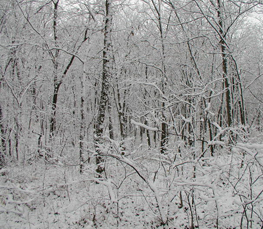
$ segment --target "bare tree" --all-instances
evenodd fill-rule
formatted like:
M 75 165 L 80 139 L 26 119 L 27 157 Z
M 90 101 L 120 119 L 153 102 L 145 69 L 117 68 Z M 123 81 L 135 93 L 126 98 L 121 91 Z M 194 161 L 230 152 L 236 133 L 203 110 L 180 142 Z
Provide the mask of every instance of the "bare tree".
M 51 56 L 54 68 L 53 72 L 53 76 L 54 82 L 53 86 L 52 107 L 50 123 L 50 136 L 52 137 L 54 134 L 56 130 L 56 111 L 57 107 L 58 97 L 59 90 L 68 72 L 72 66 L 75 59 L 81 47 L 86 41 L 88 38 L 87 34 L 88 28 L 85 28 L 83 38 L 78 45 L 78 40 L 74 41 L 77 43 L 74 46 L 73 53 L 67 53 L 71 56 L 63 71 L 62 72 L 61 76 L 58 75 L 60 75 L 58 71 L 58 59 L 60 51 L 60 49 L 58 43 L 58 12 L 59 0 L 55 1 L 52 1 L 53 3 L 54 8 L 53 13 L 53 36 L 55 48 L 54 53 L 50 51 L 49 53 Z M 82 60 L 78 58 L 81 62 L 82 62 Z
M 101 151 L 100 147 L 103 142 L 102 139 L 104 128 L 105 115 L 109 98 L 108 97 L 109 92 L 110 80 L 112 76 L 112 45 L 111 41 L 112 23 L 112 0 L 105 0 L 105 12 L 104 37 L 103 60 L 102 73 L 101 84 L 100 101 L 99 101 L 97 117 L 95 124 L 95 134 L 94 138 L 96 151 L 97 155 L 96 160 L 97 168 L 96 172 L 100 174 L 104 171 L 103 160 L 102 156 L 100 156 Z
M 221 61 L 222 70 L 223 88 L 224 93 L 222 99 L 222 103 L 225 99 L 224 105 L 226 113 L 226 125 L 229 127 L 234 124 L 234 118 L 239 119 L 239 117 L 233 115 L 238 113 L 240 117 L 241 124 L 245 125 L 245 112 L 243 92 L 240 73 L 237 64 L 233 55 L 231 52 L 231 48 L 229 43 L 231 30 L 241 17 L 246 13 L 258 5 L 258 2 L 249 2 L 237 1 L 235 4 L 231 1 L 218 0 L 214 1 L 209 1 L 214 10 L 215 15 L 208 15 L 212 13 L 211 9 L 207 9 L 207 6 L 203 5 L 199 2 L 195 0 L 195 3 L 200 12 L 213 30 L 214 30 L 217 35 L 219 42 L 222 63 Z M 234 106 L 236 99 L 238 102 L 239 109 L 234 112 Z M 222 117 L 224 108 L 222 107 L 219 109 L 221 114 L 220 117 Z M 231 68 L 234 72 L 234 74 L 231 73 Z

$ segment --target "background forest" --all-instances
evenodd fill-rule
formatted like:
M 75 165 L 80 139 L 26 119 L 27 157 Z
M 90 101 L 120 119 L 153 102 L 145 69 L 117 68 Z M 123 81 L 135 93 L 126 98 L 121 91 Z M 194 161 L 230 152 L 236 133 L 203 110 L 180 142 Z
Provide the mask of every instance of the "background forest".
M 262 121 L 263 55 L 262 43 L 263 35 L 261 2 L 252 0 L 32 0 L 0 0 L 0 7 L 0 166 L 0 228 L 263 228 L 263 125 Z

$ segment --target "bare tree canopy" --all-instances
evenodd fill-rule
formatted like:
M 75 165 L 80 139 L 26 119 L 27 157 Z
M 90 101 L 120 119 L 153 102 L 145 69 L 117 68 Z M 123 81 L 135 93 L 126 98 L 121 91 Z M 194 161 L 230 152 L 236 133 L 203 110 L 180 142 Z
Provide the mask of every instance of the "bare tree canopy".
M 247 0 L 46 0 L 1 0 L 0 5 L 0 127 L 0 228 L 210 228 L 263 228 L 262 196 L 263 190 L 263 144 L 263 94 L 263 56 L 262 1 Z

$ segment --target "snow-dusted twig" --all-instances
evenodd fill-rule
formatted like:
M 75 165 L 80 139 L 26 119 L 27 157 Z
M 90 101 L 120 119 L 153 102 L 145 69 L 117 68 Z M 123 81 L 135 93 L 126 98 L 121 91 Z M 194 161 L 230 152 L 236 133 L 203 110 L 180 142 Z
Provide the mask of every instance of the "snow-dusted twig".
M 107 187 L 111 201 L 113 202 L 117 202 L 117 198 L 113 190 L 113 184 L 111 179 L 104 180 L 95 178 L 92 179 L 98 183 L 105 185 Z
M 155 200 L 157 204 L 157 208 L 160 215 L 160 217 L 163 223 L 167 222 L 166 221 L 164 217 L 164 214 L 161 206 L 161 202 L 159 194 L 157 189 L 154 183 L 146 179 L 139 170 L 136 165 L 134 161 L 125 157 L 121 156 L 122 155 L 108 154 L 100 154 L 100 156 L 105 156 L 114 158 L 119 161 L 124 163 L 131 167 L 136 173 L 147 185 L 154 194 Z M 107 185 L 109 184 L 104 184 Z
M 23 214 L 20 212 L 15 211 L 6 209 L 5 210 L 2 206 L 0 209 L 0 213 L 8 213 L 6 214 L 12 213 L 21 217 L 22 217 Z
M 160 88 L 159 88 L 155 82 L 154 83 L 144 82 L 135 82 L 137 83 L 146 85 L 151 86 L 157 89 L 162 98 L 166 100 L 167 102 L 168 100 L 168 99 L 164 94 Z
M 139 126 L 150 131 L 158 131 L 158 128 L 154 127 L 151 127 L 139 122 L 137 122 L 132 119 L 131 122 L 133 124 L 137 126 Z
M 237 143 L 237 145 L 235 146 L 249 149 L 254 149 L 263 150 L 263 144 L 255 143 Z

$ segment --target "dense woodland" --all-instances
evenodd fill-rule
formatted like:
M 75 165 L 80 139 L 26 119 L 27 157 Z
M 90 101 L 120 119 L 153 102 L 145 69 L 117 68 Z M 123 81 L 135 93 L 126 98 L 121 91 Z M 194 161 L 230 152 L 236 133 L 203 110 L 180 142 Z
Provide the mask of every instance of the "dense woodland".
M 7 228 L 263 228 L 263 125 L 262 121 L 263 103 L 262 95 L 263 81 L 263 32 L 262 21 L 263 9 L 260 1 L 242 0 L 0 0 L 0 7 L 0 174 L 0 228 Z

